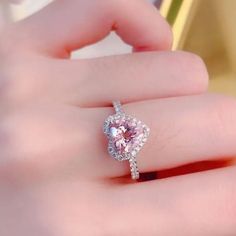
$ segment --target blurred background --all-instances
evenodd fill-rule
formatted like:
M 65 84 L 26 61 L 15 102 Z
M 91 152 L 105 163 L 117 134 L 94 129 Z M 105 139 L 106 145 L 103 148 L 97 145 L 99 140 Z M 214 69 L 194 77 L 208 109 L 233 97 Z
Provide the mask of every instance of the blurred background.
M 236 0 L 149 0 L 159 9 L 161 13 L 168 21 L 171 25 L 174 33 L 174 37 L 173 50 L 185 50 L 193 52 L 201 56 L 207 65 L 210 76 L 210 91 L 219 92 L 236 96 L 236 31 L 235 27 L 236 19 Z M 11 21 L 17 21 L 32 14 L 51 2 L 53 0 L 26 0 L 19 4 L 11 4 L 6 0 L 0 0 L 0 30 L 4 25 Z M 84 58 L 126 53 L 131 51 L 130 47 L 122 42 L 113 32 L 110 36 L 95 45 L 87 47 L 73 54 L 73 58 Z M 18 3 L 18 0 L 10 1 Z

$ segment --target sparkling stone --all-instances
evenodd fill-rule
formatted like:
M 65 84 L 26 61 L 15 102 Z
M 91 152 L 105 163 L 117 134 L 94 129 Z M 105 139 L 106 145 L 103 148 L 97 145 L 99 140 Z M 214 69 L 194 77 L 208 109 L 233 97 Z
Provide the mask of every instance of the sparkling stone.
M 109 131 L 112 138 L 113 137 L 114 138 L 118 136 L 119 134 L 119 130 L 115 127 L 111 127 Z
M 109 139 L 109 144 L 114 153 L 112 154 L 116 159 L 123 160 L 130 158 L 130 154 L 132 155 L 136 155 L 136 154 L 140 149 L 140 144 L 144 142 L 144 135 L 146 132 L 146 126 L 139 121 L 128 116 L 126 116 L 121 117 L 115 117 L 114 119 L 110 119 L 109 122 L 107 130 L 107 135 Z

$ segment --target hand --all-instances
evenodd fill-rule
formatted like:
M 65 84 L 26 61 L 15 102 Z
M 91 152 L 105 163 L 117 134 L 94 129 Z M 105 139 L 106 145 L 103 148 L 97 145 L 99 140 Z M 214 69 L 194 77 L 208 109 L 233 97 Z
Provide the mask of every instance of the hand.
M 41 11 L 25 20 L 9 26 L 4 30 L 0 44 L 1 66 L 0 85 L 1 120 L 0 127 L 1 156 L 0 169 L 1 180 L 0 197 L 0 235 L 9 236 L 39 236 L 136 235 L 190 236 L 195 235 L 235 235 L 236 213 L 236 170 L 234 166 L 177 176 L 173 172 L 178 166 L 185 166 L 185 171 L 191 169 L 189 164 L 230 158 L 236 155 L 235 141 L 236 101 L 232 98 L 206 93 L 208 76 L 204 65 L 198 57 L 189 53 L 165 51 L 170 49 L 172 37 L 168 26 L 155 9 L 145 1 L 103 0 L 72 1 L 58 0 Z M 102 132 L 102 125 L 107 116 L 114 113 L 110 102 L 117 99 L 121 100 L 127 113 L 136 116 L 150 126 L 151 132 L 149 140 L 138 156 L 139 172 L 152 172 L 167 173 L 173 177 L 137 183 L 129 182 L 129 169 L 126 162 L 119 163 L 109 157 L 106 150 L 107 141 Z M 115 30 L 125 42 L 133 46 L 138 53 L 92 59 L 69 60 L 70 53 L 74 50 L 96 42 L 106 36 L 111 29 Z

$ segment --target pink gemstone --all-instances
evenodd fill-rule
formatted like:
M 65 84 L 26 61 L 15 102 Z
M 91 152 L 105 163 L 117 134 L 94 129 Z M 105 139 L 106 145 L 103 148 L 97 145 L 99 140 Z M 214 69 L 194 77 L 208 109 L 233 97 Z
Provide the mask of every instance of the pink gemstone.
M 140 122 L 140 124 L 131 120 L 123 119 L 116 120 L 118 119 L 111 121 L 109 125 L 109 137 L 114 149 L 116 153 L 120 155 L 124 155 L 133 151 L 141 142 L 143 138 L 144 133 L 144 129 L 142 124 Z

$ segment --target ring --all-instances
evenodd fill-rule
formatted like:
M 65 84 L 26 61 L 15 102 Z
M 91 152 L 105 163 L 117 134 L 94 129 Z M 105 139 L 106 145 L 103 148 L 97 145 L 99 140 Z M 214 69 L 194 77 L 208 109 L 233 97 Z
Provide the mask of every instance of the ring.
M 103 130 L 104 128 L 104 132 L 108 139 L 108 152 L 110 156 L 119 161 L 125 161 L 125 160 L 129 161 L 131 174 L 132 179 L 137 180 L 140 176 L 137 164 L 136 157 L 138 153 L 146 142 L 150 132 L 150 130 L 148 126 L 134 117 L 130 116 L 131 115 L 126 115 L 122 108 L 120 101 L 114 101 L 113 106 L 115 110 L 115 114 L 110 116 L 105 120 Z

